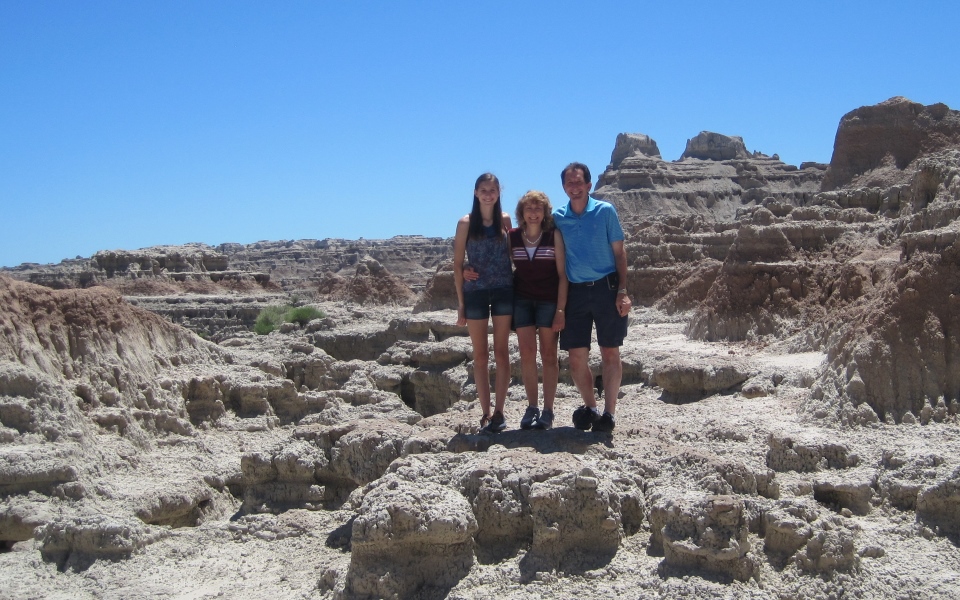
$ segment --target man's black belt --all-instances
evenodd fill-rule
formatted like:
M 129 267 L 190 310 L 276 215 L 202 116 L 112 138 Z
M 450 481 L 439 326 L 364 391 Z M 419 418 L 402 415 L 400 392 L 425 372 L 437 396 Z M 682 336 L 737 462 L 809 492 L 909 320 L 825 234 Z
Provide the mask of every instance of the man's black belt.
M 610 287 L 610 289 L 616 289 L 619 277 L 617 273 L 613 272 L 605 276 L 593 281 L 576 283 L 574 282 L 569 282 L 569 285 L 575 287 L 592 287 L 598 285 L 606 285 Z

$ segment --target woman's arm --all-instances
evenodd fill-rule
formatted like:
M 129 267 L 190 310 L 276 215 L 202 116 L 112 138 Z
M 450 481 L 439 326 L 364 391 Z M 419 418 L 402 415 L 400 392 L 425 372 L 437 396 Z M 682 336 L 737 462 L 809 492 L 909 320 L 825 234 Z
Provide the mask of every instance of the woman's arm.
M 465 311 L 465 304 L 463 287 L 464 279 L 464 264 L 466 253 L 466 245 L 469 229 L 469 214 L 458 221 L 454 243 L 454 272 L 455 284 L 458 300 L 458 310 L 457 325 L 462 326 L 466 325 Z
M 565 314 L 568 291 L 568 281 L 565 270 L 565 248 L 562 235 L 559 230 L 554 230 L 554 240 L 556 263 L 558 273 L 559 281 L 557 303 L 557 310 L 555 314 L 553 325 L 553 330 L 558 332 L 565 328 Z

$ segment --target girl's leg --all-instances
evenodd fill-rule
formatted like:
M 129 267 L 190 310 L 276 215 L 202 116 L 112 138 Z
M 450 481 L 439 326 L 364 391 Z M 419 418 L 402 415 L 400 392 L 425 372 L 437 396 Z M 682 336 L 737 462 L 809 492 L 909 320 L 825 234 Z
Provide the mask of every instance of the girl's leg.
M 549 327 L 539 327 L 540 354 L 543 367 L 543 385 L 544 409 L 552 411 L 557 390 L 559 370 L 557 345 L 558 341 L 558 334 Z
M 488 319 L 467 319 L 467 325 L 473 348 L 474 376 L 478 397 L 484 417 L 491 416 L 490 403 L 489 353 L 488 344 Z
M 529 406 L 538 406 L 538 383 L 536 326 L 521 327 L 516 330 L 520 356 L 522 379 Z
M 495 389 L 496 399 L 495 412 L 502 412 L 503 410 L 511 376 L 509 356 L 509 338 L 512 320 L 512 314 L 502 316 L 493 316 L 494 344 L 494 354 L 496 369 Z

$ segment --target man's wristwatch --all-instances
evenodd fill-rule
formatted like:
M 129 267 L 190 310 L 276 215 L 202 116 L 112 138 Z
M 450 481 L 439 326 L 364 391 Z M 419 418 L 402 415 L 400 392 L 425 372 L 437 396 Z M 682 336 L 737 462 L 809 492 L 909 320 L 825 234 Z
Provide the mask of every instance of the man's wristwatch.
M 625 288 L 622 288 L 618 289 L 617 293 L 620 294 L 626 295 L 627 293 L 627 289 Z

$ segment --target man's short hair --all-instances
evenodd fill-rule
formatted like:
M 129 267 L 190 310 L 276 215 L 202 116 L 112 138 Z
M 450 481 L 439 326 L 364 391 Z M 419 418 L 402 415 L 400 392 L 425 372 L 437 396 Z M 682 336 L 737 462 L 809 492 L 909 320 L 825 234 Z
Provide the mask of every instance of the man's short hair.
M 585 164 L 578 162 L 572 162 L 566 166 L 561 173 L 561 180 L 562 184 L 565 184 L 565 177 L 567 172 L 573 170 L 578 169 L 582 171 L 585 183 L 591 183 L 591 176 L 589 168 Z

